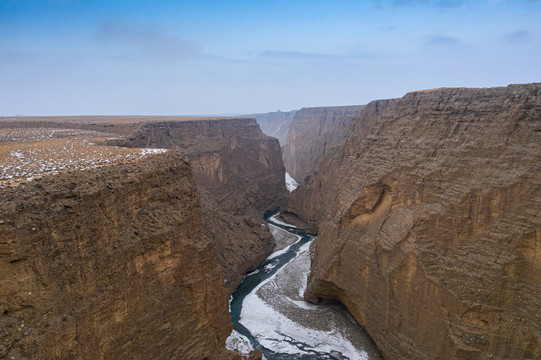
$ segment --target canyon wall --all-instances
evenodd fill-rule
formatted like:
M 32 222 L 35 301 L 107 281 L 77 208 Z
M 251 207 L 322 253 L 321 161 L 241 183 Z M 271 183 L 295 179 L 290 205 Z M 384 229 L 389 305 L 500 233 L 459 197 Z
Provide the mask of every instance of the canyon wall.
M 286 192 L 285 185 L 285 174 L 279 144 L 277 140 L 263 134 L 255 120 L 246 118 L 227 118 L 229 119 L 155 122 L 143 124 L 127 139 L 118 144 L 125 146 L 166 148 L 178 150 L 189 158 L 201 198 L 205 231 L 215 244 L 217 257 L 224 270 L 228 290 L 232 293 L 242 280 L 243 274 L 256 268 L 271 252 L 274 245 L 274 240 L 262 219 L 263 212 L 278 207 Z
M 304 108 L 297 112 L 289 129 L 283 153 L 283 159 L 285 167 L 290 174 L 298 183 L 302 183 L 306 177 L 314 173 L 318 169 L 321 159 L 330 152 L 330 149 L 343 138 L 352 119 L 362 110 L 363 106 L 337 106 L 335 107 L 326 107 Z
M 336 300 L 342 302 L 373 338 L 387 359 L 541 359 L 541 124 L 541 83 L 485 89 L 443 89 L 410 93 L 399 99 L 372 102 L 353 121 L 344 142 L 323 159 L 316 176 L 295 192 L 283 210 L 296 214 L 320 232 L 313 248 L 313 261 L 305 298 L 315 302 Z
M 150 156 L 136 162 L 50 175 L 0 191 L 0 324 L 0 358 L 13 359 L 230 359 L 239 357 L 225 350 L 225 339 L 232 330 L 226 290 L 223 286 L 223 275 L 215 257 L 213 244 L 203 233 L 199 198 L 188 161 L 178 153 L 171 152 Z
M 285 145 L 287 137 L 288 132 L 291 124 L 298 110 L 291 110 L 293 111 L 285 112 L 280 111 L 274 112 L 253 114 L 246 116 L 255 118 L 260 126 L 263 133 L 267 135 L 278 139 L 281 147 Z

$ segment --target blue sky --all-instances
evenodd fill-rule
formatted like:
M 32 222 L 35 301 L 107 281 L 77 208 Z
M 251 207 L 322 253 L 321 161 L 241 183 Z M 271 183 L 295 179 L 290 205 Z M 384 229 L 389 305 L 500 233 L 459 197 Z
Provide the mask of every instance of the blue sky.
M 120 0 L 116 1 L 66 0 L 0 0 L 0 115 L 139 114 L 225 114 L 297 109 L 306 106 L 361 104 L 377 99 L 403 96 L 408 91 L 440 87 L 484 87 L 541 81 L 541 0 L 310 0 L 160 1 Z

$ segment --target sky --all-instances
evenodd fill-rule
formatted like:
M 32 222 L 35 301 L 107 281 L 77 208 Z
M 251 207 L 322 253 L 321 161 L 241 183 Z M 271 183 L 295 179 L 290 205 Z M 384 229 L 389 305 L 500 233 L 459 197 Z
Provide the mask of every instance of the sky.
M 208 0 L 186 1 L 158 0 L 0 0 L 0 116 L 28 115 L 183 115 L 241 114 L 299 109 L 303 107 L 365 104 L 373 100 L 400 97 L 410 91 L 444 87 L 488 87 L 522 83 L 541 82 L 541 0 L 244 0 Z

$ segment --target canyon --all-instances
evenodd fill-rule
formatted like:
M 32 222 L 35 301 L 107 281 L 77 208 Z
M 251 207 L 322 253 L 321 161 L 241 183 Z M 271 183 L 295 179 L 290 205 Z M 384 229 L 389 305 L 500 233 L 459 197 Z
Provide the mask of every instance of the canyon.
M 541 357 L 541 338 L 539 334 L 541 319 L 541 178 L 541 110 L 540 83 L 496 88 L 472 89 L 458 88 L 413 92 L 401 98 L 371 102 L 352 120 L 342 140 L 321 161 L 317 173 L 293 192 L 282 208 L 283 213 L 297 216 L 319 235 L 311 249 L 313 261 L 305 297 L 315 303 L 337 301 L 345 305 L 359 323 L 371 336 L 387 359 L 488 359 L 492 358 L 535 359 Z
M 343 139 L 345 134 L 352 119 L 362 110 L 363 106 L 338 106 L 330 107 L 303 108 L 296 113 L 289 130 L 284 148 L 283 155 L 284 165 L 290 174 L 298 183 L 302 183 L 306 177 L 313 174 L 318 169 L 321 159 L 330 152 L 331 148 L 338 142 Z
M 279 142 L 281 147 L 283 148 L 286 142 L 289 129 L 294 118 L 296 116 L 297 110 L 293 110 L 286 112 L 280 111 L 265 113 L 261 113 L 246 115 L 246 117 L 255 118 L 260 126 L 263 133 L 269 136 L 276 138 Z
M 295 236 L 283 230 L 299 231 L 273 216 L 268 226 L 262 215 L 280 207 L 282 218 L 318 237 L 297 250 L 298 257 L 250 295 L 255 315 L 246 315 L 245 323 L 259 331 L 258 308 L 261 301 L 282 309 L 288 303 L 294 304 L 299 330 L 310 323 L 324 329 L 331 325 L 318 320 L 321 309 L 302 302 L 301 294 L 312 303 L 347 309 L 355 321 L 345 314 L 341 322 L 364 329 L 375 342 L 369 353 L 375 358 L 400 359 L 531 359 L 541 358 L 541 179 L 541 83 L 482 89 L 448 88 L 411 92 L 401 98 L 373 101 L 366 105 L 306 108 L 297 111 L 256 114 L 252 117 L 99 116 L 0 118 L 0 359 L 52 358 L 261 359 L 259 350 L 241 354 L 225 347 L 233 328 L 227 300 L 250 271 L 250 279 L 270 271 Z M 285 187 L 286 169 L 301 184 L 289 194 Z M 251 334 L 265 342 L 275 342 L 279 329 L 267 334 Z M 268 315 L 268 323 L 280 327 L 284 321 Z M 235 314 L 249 313 L 234 300 Z M 317 341 L 305 356 L 318 353 Z M 336 354 L 331 340 L 324 352 Z M 289 300 L 277 290 L 281 285 Z
M 2 188 L 0 271 L 7 277 L 2 279 L 1 358 L 64 358 L 88 356 L 94 358 L 157 358 L 216 359 L 239 358 L 238 354 L 225 350 L 225 340 L 232 330 L 226 297 L 241 281 L 244 273 L 257 267 L 272 251 L 274 240 L 262 218 L 263 212 L 278 206 L 285 191 L 284 171 L 278 141 L 262 134 L 254 119 L 225 118 L 131 117 L 32 117 L 0 120 L 0 155 L 4 162 Z M 39 163 L 40 170 L 21 171 L 34 163 Z M 144 143 L 144 149 L 136 148 L 138 143 Z
M 188 160 L 178 153 L 173 151 L 130 162 L 84 170 L 77 170 L 48 175 L 14 186 L 4 187 L 0 193 L 0 353 L 0 358 L 12 359 L 131 358 L 235 359 L 239 356 L 225 350 L 224 343 L 232 328 L 228 310 L 227 292 L 223 285 L 223 275 L 215 257 L 213 243 L 204 235 L 196 186 Z
M 244 274 L 258 267 L 273 250 L 274 240 L 262 219 L 263 213 L 279 206 L 286 192 L 284 179 L 285 175 L 279 144 L 277 140 L 263 134 L 254 119 L 228 118 L 229 119 L 157 122 L 143 124 L 124 140 L 109 142 L 115 145 L 142 148 L 148 147 L 174 149 L 187 156 L 190 161 L 201 199 L 205 233 L 215 243 L 217 258 L 224 271 L 227 289 L 231 293 L 236 289 L 242 280 Z

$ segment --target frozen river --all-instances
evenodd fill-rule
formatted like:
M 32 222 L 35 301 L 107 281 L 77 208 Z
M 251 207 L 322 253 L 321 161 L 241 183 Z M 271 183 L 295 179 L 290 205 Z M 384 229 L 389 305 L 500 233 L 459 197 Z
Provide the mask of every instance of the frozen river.
M 344 308 L 340 304 L 313 305 L 303 300 L 303 296 L 310 268 L 309 246 L 313 239 L 302 230 L 278 220 L 275 213 L 266 219 L 277 242 L 276 251 L 255 271 L 247 275 L 242 283 L 231 298 L 231 311 L 234 327 L 233 335 L 228 339 L 229 347 L 238 349 L 245 353 L 254 348 L 260 349 L 267 360 L 276 359 L 383 359 L 371 340 Z

